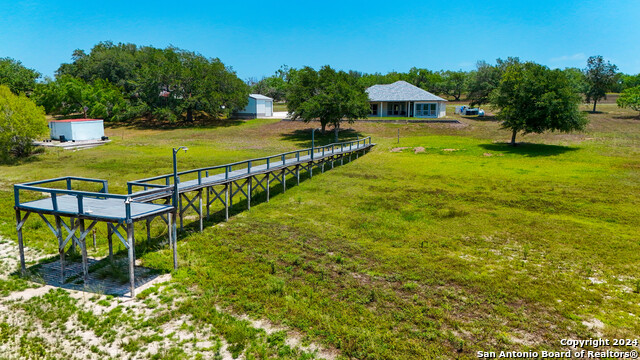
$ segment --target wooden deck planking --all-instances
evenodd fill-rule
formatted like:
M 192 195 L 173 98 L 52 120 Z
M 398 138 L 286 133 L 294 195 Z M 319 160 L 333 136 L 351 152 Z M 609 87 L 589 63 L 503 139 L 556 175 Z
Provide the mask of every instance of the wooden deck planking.
M 326 152 L 324 156 L 319 153 L 314 153 L 314 159 L 312 160 L 310 155 L 300 156 L 299 161 L 297 158 L 285 159 L 285 162 L 279 161 L 270 162 L 269 167 L 265 164 L 252 166 L 250 173 L 247 168 L 235 170 L 229 173 L 227 178 L 225 173 L 213 175 L 207 177 L 203 177 L 199 180 L 197 179 L 185 181 L 178 184 L 178 191 L 181 193 L 195 190 L 199 188 L 206 187 L 218 184 L 223 184 L 230 181 L 240 179 L 251 176 L 256 175 L 286 167 L 295 165 L 304 164 L 313 161 L 318 161 L 336 155 L 347 154 L 351 152 L 365 149 L 373 146 L 376 144 L 359 144 L 359 146 L 354 146 L 350 149 L 347 148 L 342 151 Z
M 286 159 L 288 153 L 260 159 L 254 159 L 232 164 L 217 166 L 208 169 L 224 169 L 228 167 L 231 171 L 204 177 L 200 177 L 206 169 L 197 169 L 185 172 L 190 173 L 197 172 L 199 178 L 178 183 L 179 204 L 156 204 L 151 201 L 167 197 L 167 189 L 172 189 L 169 180 L 172 175 L 166 175 L 159 177 L 166 180 L 167 185 L 146 185 L 144 181 L 152 181 L 157 179 L 139 180 L 135 185 L 144 187 L 145 191 L 127 195 L 108 194 L 106 180 L 70 177 L 21 184 L 14 187 L 15 204 L 21 271 L 26 276 L 26 268 L 22 238 L 22 228 L 30 212 L 55 215 L 55 228 L 44 216 L 43 219 L 57 238 L 59 243 L 61 274 L 61 284 L 65 280 L 64 249 L 68 241 L 73 238 L 72 244 L 80 246 L 83 256 L 82 266 L 85 283 L 88 278 L 88 265 L 86 237 L 98 221 L 125 223 L 120 230 L 120 225 L 108 225 L 108 237 L 110 256 L 112 256 L 112 235 L 116 234 L 128 249 L 130 285 L 131 296 L 135 297 L 135 273 L 134 269 L 135 257 L 134 222 L 146 219 L 149 231 L 149 223 L 156 215 L 169 214 L 164 220 L 169 227 L 169 243 L 173 251 L 174 269 L 177 269 L 177 230 L 175 218 L 179 213 L 181 229 L 183 212 L 191 207 L 199 214 L 201 232 L 203 228 L 203 189 L 208 187 L 206 203 L 208 217 L 209 213 L 209 191 L 216 185 L 225 185 L 224 203 L 226 207 L 226 219 L 228 219 L 228 210 L 234 194 L 240 192 L 246 195 L 250 207 L 253 180 L 267 192 L 267 202 L 269 194 L 269 179 L 268 174 L 273 173 L 274 179 L 286 186 L 285 176 L 287 171 L 292 174 L 291 167 L 295 165 L 297 177 L 300 167 L 311 172 L 314 164 L 324 166 L 327 159 L 343 159 L 347 154 L 351 160 L 351 154 L 376 146 L 370 142 L 366 145 L 366 137 L 363 144 L 357 143 L 353 147 L 353 142 L 339 150 L 331 145 L 331 151 L 313 152 L 313 159 L 308 149 L 294 152 L 296 157 Z M 70 180 L 103 182 L 103 190 L 98 193 L 71 190 Z M 45 198 L 33 201 L 19 202 L 20 190 L 48 193 L 56 199 L 56 206 L 54 210 L 53 198 Z M 34 186 L 61 180 L 67 180 L 67 189 L 52 189 Z M 61 216 L 71 217 L 70 226 L 61 221 L 68 233 L 65 241 L 62 236 L 63 230 L 60 226 Z M 198 195 L 191 199 L 181 194 L 197 190 Z M 237 187 L 236 191 L 231 193 L 229 200 L 229 187 L 233 188 L 234 182 Z M 245 163 L 245 168 L 233 170 L 231 166 L 240 166 Z M 182 208 L 182 196 L 187 200 L 187 206 Z M 93 220 L 86 229 L 84 219 Z M 259 181 L 257 175 L 267 174 L 266 178 Z M 263 164 L 252 166 L 252 162 L 267 161 Z M 244 180 L 244 185 L 238 185 L 237 180 Z M 217 198 L 222 193 L 213 191 Z M 126 238 L 119 232 L 126 231 Z M 266 188 L 261 182 L 267 180 Z M 147 187 L 157 188 L 147 191 Z M 77 201 L 82 201 L 80 209 Z M 328 149 L 328 145 L 319 149 Z M 247 186 L 246 192 L 241 188 Z M 199 201 L 198 208 L 194 202 Z M 301 155 L 302 151 L 309 154 Z M 169 196 L 174 191 L 168 191 Z
M 123 199 L 100 199 L 87 197 L 83 198 L 84 213 L 79 215 L 77 197 L 69 195 L 58 195 L 57 200 L 58 210 L 54 211 L 52 199 L 48 198 L 16 204 L 21 210 L 92 219 L 119 221 L 126 218 L 126 210 Z M 342 150 L 335 149 L 331 152 L 327 152 L 323 155 L 315 152 L 313 160 L 310 155 L 304 155 L 299 158 L 292 158 L 270 162 L 269 167 L 265 164 L 252 166 L 250 172 L 247 167 L 229 172 L 227 177 L 225 173 L 217 174 L 192 180 L 185 181 L 178 184 L 178 189 L 180 193 L 188 192 L 215 185 L 219 185 L 291 166 L 299 165 L 322 160 L 332 156 L 346 154 L 372 147 L 376 144 L 359 144 Z M 131 201 L 131 218 L 135 220 L 171 211 L 173 207 L 169 205 L 162 205 L 149 202 Z M 153 196 L 146 201 L 154 200 Z
M 126 218 L 126 212 L 124 200 L 116 199 L 100 199 L 84 197 L 83 200 L 84 214 L 78 214 L 78 201 L 75 196 L 67 195 L 57 196 L 57 202 L 58 210 L 54 212 L 52 199 L 48 198 L 21 203 L 17 207 L 22 210 L 44 213 L 103 220 L 122 220 Z M 173 210 L 173 206 L 149 203 L 131 202 L 131 219 L 137 219 L 168 212 Z

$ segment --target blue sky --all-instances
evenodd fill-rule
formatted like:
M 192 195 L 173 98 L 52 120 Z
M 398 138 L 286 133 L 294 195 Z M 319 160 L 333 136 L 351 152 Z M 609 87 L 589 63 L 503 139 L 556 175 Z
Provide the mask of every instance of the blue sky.
M 296 1 L 271 2 L 265 1 L 118 1 L 97 2 L 87 1 L 0 1 L 0 57 L 12 57 L 50 77 L 62 62 L 69 62 L 73 49 L 89 49 L 99 41 L 107 40 L 163 47 L 170 45 L 198 52 L 208 57 L 217 57 L 235 70 L 242 79 L 272 75 L 283 63 L 293 67 L 330 65 L 337 69 L 371 72 L 406 71 L 413 66 L 433 69 L 472 70 L 477 60 L 493 61 L 499 57 L 517 56 L 553 67 L 584 67 L 588 55 L 602 55 L 627 73 L 640 73 L 640 29 L 636 18 L 640 11 L 640 1 L 575 0 L 557 1 L 379 1 L 357 2 L 345 0 L 316 2 Z

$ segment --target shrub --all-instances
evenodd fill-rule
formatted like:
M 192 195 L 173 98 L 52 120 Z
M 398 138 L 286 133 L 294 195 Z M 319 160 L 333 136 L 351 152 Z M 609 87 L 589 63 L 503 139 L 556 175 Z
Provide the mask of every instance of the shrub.
M 622 92 L 617 100 L 617 105 L 622 108 L 629 108 L 640 112 L 640 86 L 627 89 Z
M 26 156 L 30 154 L 33 148 L 33 140 L 37 137 L 47 132 L 47 123 L 43 107 L 39 107 L 32 101 L 24 95 L 14 95 L 7 86 L 0 85 L 0 161 L 6 162 L 13 158 L 17 158 Z

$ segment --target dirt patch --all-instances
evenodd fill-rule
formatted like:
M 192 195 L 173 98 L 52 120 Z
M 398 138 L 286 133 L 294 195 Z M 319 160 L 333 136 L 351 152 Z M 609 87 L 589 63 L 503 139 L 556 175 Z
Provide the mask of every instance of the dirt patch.
M 272 334 L 279 331 L 286 331 L 287 335 L 285 342 L 287 345 L 293 348 L 297 348 L 305 352 L 311 353 L 315 353 L 320 359 L 333 360 L 338 358 L 339 354 L 338 350 L 325 348 L 313 343 L 307 345 L 303 345 L 303 335 L 297 332 L 288 329 L 282 326 L 276 325 L 265 319 L 254 320 L 245 315 L 239 315 L 241 316 L 233 315 L 240 319 L 249 322 L 252 327 L 263 330 L 268 334 Z
M 389 151 L 392 152 L 401 152 L 406 149 L 408 149 L 408 147 L 395 147 L 397 148 L 393 148 Z
M 0 278 L 6 278 L 11 273 L 19 269 L 19 252 L 17 244 L 10 240 L 0 237 Z M 25 246 L 24 250 L 25 256 L 25 261 L 28 262 L 36 261 L 48 256 L 39 251 Z
M 9 297 L 0 299 L 0 322 L 8 325 L 11 335 L 6 342 L 0 343 L 0 353 L 19 354 L 23 351 L 31 351 L 30 344 L 37 344 L 43 351 L 68 359 L 91 359 L 114 358 L 147 359 L 153 357 L 165 358 L 178 351 L 188 358 L 234 359 L 232 347 L 212 324 L 197 322 L 187 315 L 172 317 L 160 322 L 158 326 L 139 326 L 145 323 L 154 323 L 172 313 L 185 298 L 185 294 L 173 287 L 170 274 L 164 274 L 135 289 L 140 296 L 135 298 L 104 295 L 70 289 L 66 289 L 61 306 L 73 309 L 69 319 L 63 323 L 56 323 L 36 312 L 32 312 L 26 303 L 34 301 L 38 304 L 51 293 L 61 297 L 59 287 L 48 285 L 11 293 Z M 335 359 L 339 354 L 337 350 L 328 349 L 303 341 L 303 335 L 273 324 L 266 320 L 255 320 L 231 314 L 236 318 L 247 321 L 251 327 L 264 330 L 267 335 L 279 331 L 286 331 L 285 344 L 298 351 L 315 354 L 318 358 Z M 106 335 L 101 323 L 110 317 L 115 319 L 110 331 L 115 331 L 115 339 Z M 259 336 L 257 341 L 266 343 L 267 337 Z M 246 356 L 241 352 L 238 358 L 242 359 Z M 40 306 L 50 306 L 46 302 Z
M 604 323 L 601 320 L 594 318 L 591 319 L 582 321 L 582 324 L 586 326 L 589 329 L 595 332 L 597 336 L 602 336 L 602 331 L 605 327 Z
M 103 336 L 92 326 L 73 315 L 63 324 L 50 324 L 24 310 L 22 303 L 29 300 L 30 296 L 22 296 L 26 292 L 12 294 L 13 301 L 6 300 L 0 306 L 0 316 L 12 329 L 13 337 L 2 345 L 2 352 L 19 354 L 27 337 L 40 345 L 46 353 L 57 354 L 62 358 L 73 359 L 101 359 L 106 357 L 117 358 L 145 359 L 154 356 L 161 356 L 171 349 L 178 348 L 191 359 L 204 354 L 204 358 L 212 358 L 233 359 L 231 353 L 226 350 L 226 342 L 207 327 L 194 328 L 193 323 L 185 317 L 170 320 L 157 329 L 149 328 L 135 328 L 139 324 L 153 319 L 157 311 L 169 309 L 171 305 L 151 308 L 149 304 L 160 303 L 159 291 L 144 298 L 124 299 L 71 290 L 66 290 L 77 308 L 78 317 L 82 314 L 94 314 L 98 322 L 119 307 L 130 321 L 117 321 L 112 328 L 118 335 L 115 340 Z M 155 285 L 160 289 L 168 286 L 169 275 L 165 275 L 139 289 L 141 291 Z M 38 289 L 41 296 L 55 290 L 53 286 L 45 286 Z M 156 337 L 155 341 L 145 340 Z M 86 319 L 88 315 L 81 315 Z
M 414 153 L 416 154 L 420 153 L 424 153 L 425 152 L 425 148 L 423 147 L 417 147 L 415 148 L 414 149 Z

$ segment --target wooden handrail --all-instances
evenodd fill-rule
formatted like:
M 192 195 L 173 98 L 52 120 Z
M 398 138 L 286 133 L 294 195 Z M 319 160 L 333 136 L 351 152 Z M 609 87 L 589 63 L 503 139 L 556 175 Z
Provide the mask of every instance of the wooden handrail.
M 207 172 L 211 170 L 225 169 L 225 179 L 229 179 L 229 175 L 232 167 L 245 164 L 250 174 L 251 163 L 262 161 L 267 161 L 267 169 L 271 169 L 271 159 L 278 158 L 278 160 L 284 163 L 287 155 L 295 154 L 296 161 L 300 161 L 300 153 L 306 153 L 310 155 L 312 151 L 323 153 L 323 157 L 327 152 L 324 149 L 329 148 L 333 149 L 329 153 L 334 154 L 337 146 L 340 145 L 340 152 L 344 152 L 345 145 L 349 146 L 350 152 L 353 148 L 353 143 L 357 144 L 356 148 L 360 147 L 360 144 L 364 145 L 371 144 L 371 136 L 351 141 L 330 144 L 311 148 L 307 148 L 259 158 L 255 158 L 226 164 L 187 170 L 178 172 L 177 175 L 187 175 L 197 173 L 200 185 L 202 172 Z M 169 183 L 174 174 L 166 174 L 153 177 L 146 178 L 128 182 L 128 184 L 138 186 L 143 186 L 151 181 L 164 180 Z
M 83 198 L 108 199 L 117 199 L 122 200 L 125 207 L 126 221 L 131 221 L 131 203 L 149 198 L 156 197 L 160 194 L 171 196 L 174 192 L 171 182 L 172 174 L 168 174 L 127 182 L 128 195 L 108 193 L 108 184 L 107 180 L 69 176 L 23 183 L 14 185 L 14 199 L 16 208 L 20 208 L 20 191 L 31 191 L 50 194 L 53 210 L 58 212 L 58 195 L 62 194 L 76 197 L 79 216 L 84 214 Z M 361 145 L 371 144 L 371 137 L 345 142 L 337 143 L 287 152 L 275 155 L 257 158 L 221 165 L 188 170 L 179 172 L 178 175 L 197 174 L 198 185 L 202 185 L 203 173 L 209 178 L 209 170 L 219 170 L 224 169 L 224 178 L 227 180 L 245 176 L 252 173 L 252 168 L 256 168 L 256 163 L 265 161 L 267 170 L 273 169 L 274 160 L 278 164 L 275 168 L 290 166 L 286 162 L 293 159 L 297 162 L 301 162 L 301 154 L 311 155 L 317 153 L 323 156 L 335 153 L 338 145 L 341 153 L 348 146 L 350 152 L 353 148 L 354 143 L 358 149 Z M 103 184 L 103 188 L 98 192 L 77 190 L 73 190 L 71 185 L 72 181 L 92 182 Z M 66 181 L 66 189 L 36 186 L 60 181 Z M 246 165 L 236 170 L 247 170 L 235 176 L 231 175 L 234 166 L 236 167 Z M 166 180 L 164 185 L 149 183 L 157 180 Z M 133 186 L 143 187 L 143 191 L 133 192 Z M 289 155 L 296 155 L 288 159 Z

